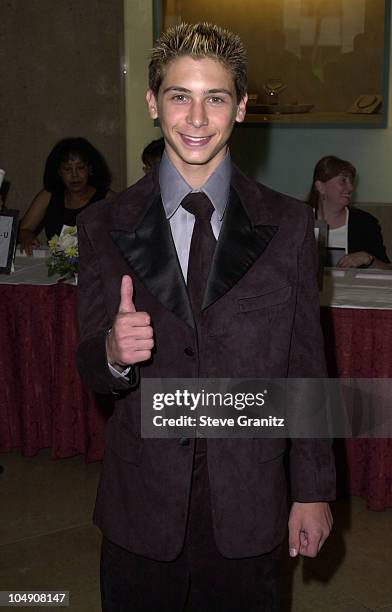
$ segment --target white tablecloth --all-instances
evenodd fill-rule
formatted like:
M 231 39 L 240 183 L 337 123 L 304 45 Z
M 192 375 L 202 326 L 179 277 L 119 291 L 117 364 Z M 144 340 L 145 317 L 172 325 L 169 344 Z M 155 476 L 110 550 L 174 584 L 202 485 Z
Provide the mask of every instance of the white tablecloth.
M 48 276 L 47 258 L 41 257 L 16 256 L 14 262 L 14 270 L 10 275 L 0 274 L 0 284 L 12 284 L 49 285 L 56 284 L 61 276 L 56 274 L 52 276 Z
M 379 309 L 392 309 L 392 270 L 370 269 L 349 269 L 345 270 L 337 268 L 330 268 L 325 270 L 323 281 L 323 286 L 320 296 L 320 302 L 322 306 L 328 306 L 342 308 Z
M 324 275 L 322 291 L 320 293 L 320 305 L 342 308 L 379 309 L 392 309 L 392 270 L 364 269 L 349 269 L 327 268 Z M 9 275 L 0 274 L 0 283 L 15 284 L 48 285 L 56 284 L 60 278 L 58 274 L 48 277 L 47 259 L 42 257 L 30 257 L 24 256 L 15 258 L 15 271 Z

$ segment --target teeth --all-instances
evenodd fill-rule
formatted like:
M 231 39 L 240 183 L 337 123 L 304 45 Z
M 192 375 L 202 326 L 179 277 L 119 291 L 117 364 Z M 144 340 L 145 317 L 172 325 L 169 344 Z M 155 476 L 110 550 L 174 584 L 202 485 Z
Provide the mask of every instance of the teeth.
M 188 140 L 195 142 L 195 143 L 203 141 L 208 139 L 208 137 L 193 137 L 184 135 L 184 137 Z

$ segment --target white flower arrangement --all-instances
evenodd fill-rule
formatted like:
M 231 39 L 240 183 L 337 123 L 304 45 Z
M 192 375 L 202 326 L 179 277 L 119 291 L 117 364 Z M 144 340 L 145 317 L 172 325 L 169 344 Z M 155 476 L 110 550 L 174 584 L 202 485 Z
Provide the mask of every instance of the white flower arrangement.
M 48 267 L 48 275 L 50 276 L 57 273 L 63 276 L 73 276 L 77 274 L 78 270 L 78 249 L 77 228 L 74 226 L 63 226 L 60 236 L 54 235 L 48 242 L 50 255 L 47 263 Z

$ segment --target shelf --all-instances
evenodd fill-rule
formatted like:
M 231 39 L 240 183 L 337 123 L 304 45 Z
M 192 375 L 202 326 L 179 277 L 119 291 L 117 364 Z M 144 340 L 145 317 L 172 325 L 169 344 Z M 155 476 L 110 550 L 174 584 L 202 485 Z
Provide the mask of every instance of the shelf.
M 301 127 L 307 126 L 330 127 L 347 127 L 382 128 L 386 127 L 386 117 L 382 114 L 363 114 L 339 112 L 314 112 L 300 113 L 278 114 L 266 114 L 250 112 L 246 115 L 244 124 L 247 125 L 253 124 L 258 125 L 263 125 Z

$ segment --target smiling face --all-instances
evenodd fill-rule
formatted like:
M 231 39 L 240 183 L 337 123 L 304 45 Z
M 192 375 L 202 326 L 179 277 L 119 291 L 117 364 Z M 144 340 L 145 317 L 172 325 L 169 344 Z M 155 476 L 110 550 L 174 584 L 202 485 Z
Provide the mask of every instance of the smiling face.
M 216 60 L 208 58 L 194 59 L 188 55 L 174 60 L 168 65 L 157 97 L 149 89 L 146 96 L 150 117 L 159 119 L 165 142 L 167 155 L 180 173 L 192 187 L 198 187 L 204 183 L 223 159 L 227 149 L 227 143 L 233 128 L 235 121 L 242 122 L 245 118 L 247 95 L 237 102 L 233 77 L 223 64 Z
M 342 210 L 350 203 L 353 190 L 353 180 L 351 175 L 341 173 L 325 182 L 318 180 L 315 185 L 320 195 L 322 196 L 323 206 L 327 207 L 334 210 Z
M 62 180 L 66 189 L 74 193 L 83 191 L 87 187 L 90 173 L 90 166 L 78 156 L 74 155 L 69 157 L 67 161 L 61 163 L 58 173 Z

